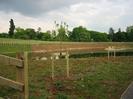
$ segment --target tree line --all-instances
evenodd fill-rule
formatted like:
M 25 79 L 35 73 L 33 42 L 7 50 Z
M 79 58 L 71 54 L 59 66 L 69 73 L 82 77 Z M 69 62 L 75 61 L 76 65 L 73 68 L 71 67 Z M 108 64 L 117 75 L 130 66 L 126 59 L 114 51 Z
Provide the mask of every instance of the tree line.
M 133 40 L 133 26 L 128 26 L 126 30 L 127 31 L 121 31 L 120 27 L 116 33 L 112 27 L 110 28 L 108 33 L 104 33 L 95 31 L 88 30 L 88 29 L 82 26 L 76 27 L 71 31 L 68 30 L 68 26 L 65 22 L 60 24 L 57 24 L 56 20 L 55 23 L 56 29 L 51 31 L 42 32 L 40 27 L 36 30 L 32 28 L 28 28 L 24 29 L 20 27 L 15 28 L 15 25 L 13 19 L 12 19 L 8 22 L 10 22 L 10 26 L 9 31 L 8 33 L 0 33 L 0 37 L 3 38 L 13 38 L 17 39 L 34 40 L 52 41 L 66 41 L 83 42 L 110 42 L 108 41 L 117 42 L 132 42 Z

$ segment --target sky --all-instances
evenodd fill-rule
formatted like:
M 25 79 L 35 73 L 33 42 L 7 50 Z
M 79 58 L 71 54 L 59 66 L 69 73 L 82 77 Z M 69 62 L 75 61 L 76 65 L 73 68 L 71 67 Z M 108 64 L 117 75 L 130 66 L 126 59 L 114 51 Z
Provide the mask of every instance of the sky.
M 87 28 L 89 30 L 93 30 L 103 32 L 108 32 L 109 28 L 112 27 L 117 31 L 119 27 L 123 30 L 125 30 L 127 26 L 133 25 L 133 9 L 132 4 L 133 6 L 133 0 L 0 0 L 0 32 L 8 32 L 9 28 L 9 20 L 13 18 L 16 27 L 29 28 L 33 28 L 37 30 L 38 27 L 41 27 L 42 31 L 52 30 L 55 29 L 54 21 L 57 21 L 57 23 L 65 22 L 69 25 L 69 29 L 72 30 L 72 28 L 79 26 L 83 26 Z

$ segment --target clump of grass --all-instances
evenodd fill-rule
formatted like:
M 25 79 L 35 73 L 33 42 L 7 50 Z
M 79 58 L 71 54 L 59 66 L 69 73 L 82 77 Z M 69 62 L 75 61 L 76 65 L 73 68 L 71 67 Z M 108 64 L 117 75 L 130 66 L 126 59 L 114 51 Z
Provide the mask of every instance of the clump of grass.
M 63 93 L 59 93 L 57 94 L 55 99 L 68 99 L 68 96 L 65 94 Z
M 55 89 L 56 89 L 60 91 L 64 89 L 64 86 L 62 81 L 57 81 L 54 83 Z

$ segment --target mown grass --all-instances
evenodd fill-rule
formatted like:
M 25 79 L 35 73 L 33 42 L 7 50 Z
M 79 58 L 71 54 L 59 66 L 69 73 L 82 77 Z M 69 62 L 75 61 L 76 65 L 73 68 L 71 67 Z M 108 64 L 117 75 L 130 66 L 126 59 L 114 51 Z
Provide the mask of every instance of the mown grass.
M 9 53 L 14 53 L 18 52 L 31 51 L 31 45 L 21 44 L 11 44 L 13 45 L 9 44 L 0 44 L 0 53 L 6 53 L 4 54 Z
M 26 40 L 18 39 L 4 38 L 0 38 L 0 43 L 8 43 L 12 44 L 10 43 L 21 44 L 60 44 L 60 41 L 47 41 L 33 40 Z M 66 42 L 62 41 L 62 44 L 102 44 L 109 45 L 107 44 L 111 45 L 113 44 L 120 45 L 128 45 L 132 47 L 133 47 L 133 43 L 131 42 Z

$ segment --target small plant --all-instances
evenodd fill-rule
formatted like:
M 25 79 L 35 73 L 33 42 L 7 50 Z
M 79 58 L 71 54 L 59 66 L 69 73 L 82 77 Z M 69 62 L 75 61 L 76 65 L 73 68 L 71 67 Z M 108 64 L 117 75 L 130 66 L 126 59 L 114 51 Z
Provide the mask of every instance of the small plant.
M 60 81 L 56 81 L 54 84 L 55 88 L 60 91 L 64 89 L 64 86 L 62 82 Z
M 68 99 L 68 96 L 62 93 L 59 93 L 57 94 L 55 99 Z

